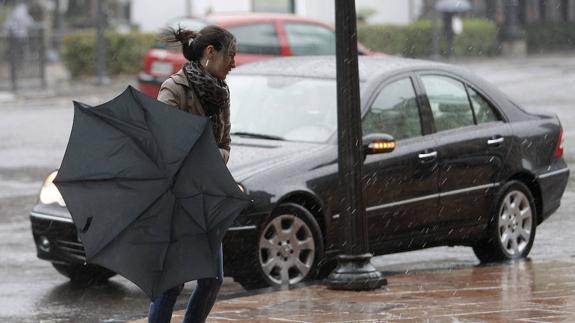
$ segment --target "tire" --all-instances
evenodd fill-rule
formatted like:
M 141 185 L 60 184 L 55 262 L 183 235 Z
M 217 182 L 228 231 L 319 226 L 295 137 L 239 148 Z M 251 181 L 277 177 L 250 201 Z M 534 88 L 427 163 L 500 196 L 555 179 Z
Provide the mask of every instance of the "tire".
M 256 251 L 249 257 L 254 257 L 248 266 L 252 270 L 250 275 L 233 277 L 235 280 L 248 290 L 273 286 L 292 285 L 317 277 L 319 270 L 319 265 L 324 256 L 323 236 L 318 223 L 309 211 L 300 205 L 291 203 L 285 203 L 276 207 L 269 218 L 262 225 L 257 236 Z
M 105 268 L 99 266 L 93 265 L 69 264 L 64 264 L 52 263 L 53 267 L 61 274 L 69 278 L 72 283 L 79 284 L 89 284 L 106 282 L 110 278 L 117 274 Z
M 525 184 L 518 181 L 510 181 L 503 186 L 499 191 L 495 199 L 496 203 L 492 212 L 493 215 L 487 230 L 487 234 L 485 238 L 473 246 L 473 250 L 478 259 L 483 263 L 497 262 L 520 259 L 527 257 L 532 247 L 536 232 L 537 220 L 537 211 L 533 196 Z

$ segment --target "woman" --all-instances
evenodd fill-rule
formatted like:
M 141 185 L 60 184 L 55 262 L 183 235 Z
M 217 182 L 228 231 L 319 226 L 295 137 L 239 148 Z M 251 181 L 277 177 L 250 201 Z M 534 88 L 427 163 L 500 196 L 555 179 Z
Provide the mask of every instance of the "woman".
M 169 30 L 169 35 L 164 39 L 169 42 L 180 42 L 185 57 L 189 62 L 184 65 L 181 70 L 174 74 L 163 83 L 158 96 L 158 100 L 193 114 L 209 117 L 215 138 L 223 159 L 227 164 L 230 148 L 230 132 L 229 91 L 225 81 L 227 75 L 235 66 L 236 41 L 234 36 L 228 31 L 222 28 L 210 25 L 197 32 L 186 30 Z M 219 261 L 219 271 L 217 277 L 211 278 L 199 279 L 195 290 L 189 301 L 183 322 L 204 322 L 212 308 L 222 283 L 223 277 L 222 253 L 220 248 Z M 174 305 L 178 296 L 183 288 L 183 284 L 167 291 L 151 303 L 149 311 L 149 323 L 170 322 Z

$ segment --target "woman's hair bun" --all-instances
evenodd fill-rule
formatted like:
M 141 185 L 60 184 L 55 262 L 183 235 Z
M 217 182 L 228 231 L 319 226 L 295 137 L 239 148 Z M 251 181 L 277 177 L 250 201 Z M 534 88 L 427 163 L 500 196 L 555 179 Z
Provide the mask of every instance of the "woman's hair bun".
M 199 32 L 185 29 L 180 26 L 177 29 L 171 28 L 166 29 L 162 34 L 162 40 L 167 43 L 174 43 L 179 42 L 182 46 L 182 51 L 185 58 L 190 61 L 197 61 L 202 57 L 203 51 L 207 46 L 212 45 L 218 51 L 223 48 L 228 49 L 230 46 L 235 45 L 235 37 L 228 31 L 218 26 L 212 25 L 208 25 Z
M 189 44 L 190 39 L 195 39 L 200 34 L 194 31 L 185 29 L 180 26 L 176 29 L 172 28 L 167 28 L 162 34 L 162 40 L 169 43 L 179 42 L 183 45 Z

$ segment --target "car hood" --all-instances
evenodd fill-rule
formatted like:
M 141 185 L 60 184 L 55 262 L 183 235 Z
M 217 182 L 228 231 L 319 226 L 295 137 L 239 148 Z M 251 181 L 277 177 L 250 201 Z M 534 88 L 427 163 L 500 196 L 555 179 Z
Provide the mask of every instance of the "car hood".
M 267 170 L 298 160 L 302 160 L 321 149 L 326 147 L 326 144 L 295 142 L 244 138 L 233 136 L 231 146 L 230 159 L 227 165 L 234 178 L 237 182 L 241 182 L 257 174 L 263 173 Z

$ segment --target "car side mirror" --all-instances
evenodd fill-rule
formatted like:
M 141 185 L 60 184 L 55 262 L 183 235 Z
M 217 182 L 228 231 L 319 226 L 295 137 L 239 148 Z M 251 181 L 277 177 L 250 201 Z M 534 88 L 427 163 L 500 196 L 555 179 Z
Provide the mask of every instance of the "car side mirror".
M 375 133 L 377 134 L 370 134 L 363 137 L 363 149 L 365 155 L 372 154 L 388 153 L 393 151 L 395 149 L 396 145 L 395 139 L 390 134 Z

